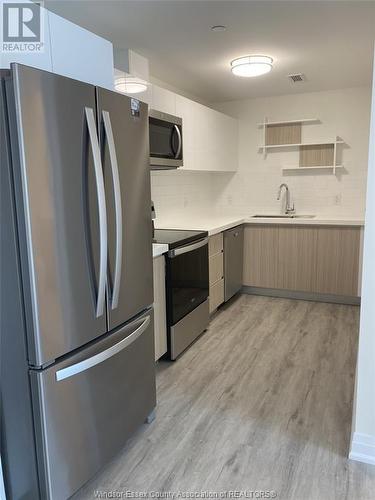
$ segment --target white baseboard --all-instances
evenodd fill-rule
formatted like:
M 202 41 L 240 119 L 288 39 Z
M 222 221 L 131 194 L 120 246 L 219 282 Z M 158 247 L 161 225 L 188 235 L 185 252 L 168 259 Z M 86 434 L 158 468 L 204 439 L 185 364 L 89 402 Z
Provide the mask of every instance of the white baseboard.
M 354 432 L 351 445 L 351 449 L 349 455 L 349 459 L 370 464 L 375 465 L 375 436 Z

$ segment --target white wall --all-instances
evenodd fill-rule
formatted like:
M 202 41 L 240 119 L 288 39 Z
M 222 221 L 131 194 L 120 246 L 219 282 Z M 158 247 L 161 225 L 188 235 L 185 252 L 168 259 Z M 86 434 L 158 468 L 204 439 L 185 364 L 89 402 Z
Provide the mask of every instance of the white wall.
M 114 71 L 113 60 L 113 50 L 112 43 L 65 19 L 42 7 L 41 8 L 41 17 L 43 29 L 43 52 L 6 52 L 0 51 L 0 69 L 9 68 L 11 63 L 16 62 L 62 75 L 106 88 L 113 89 L 113 75 Z M 18 0 L 0 0 L 0 12 L 3 12 L 3 3 L 17 3 Z
M 356 392 L 354 406 L 353 435 L 351 447 L 350 458 L 375 464 L 375 310 L 374 306 L 375 292 L 375 163 L 375 72 L 374 74 L 371 115 L 370 142 L 369 153 L 367 194 L 364 242 L 361 312 L 359 346 L 357 367 Z
M 264 212 L 280 212 L 281 204 L 276 199 L 277 188 L 281 182 L 288 182 L 298 213 L 310 213 L 325 216 L 364 217 L 368 146 L 368 136 L 371 94 L 369 87 L 348 89 L 255 99 L 225 103 L 217 106 L 220 110 L 239 118 L 239 171 L 234 177 L 225 179 L 223 177 L 215 179 L 216 197 L 216 209 L 225 212 L 249 213 L 253 211 Z M 333 176 L 329 171 L 321 171 L 315 175 L 305 172 L 282 175 L 281 167 L 298 166 L 298 151 L 275 150 L 269 151 L 266 161 L 258 150 L 263 141 L 262 130 L 257 124 L 263 122 L 265 116 L 271 121 L 305 118 L 318 118 L 322 123 L 303 125 L 302 140 L 307 142 L 332 140 L 339 134 L 347 143 L 337 159 L 343 162 L 345 169 L 342 175 Z

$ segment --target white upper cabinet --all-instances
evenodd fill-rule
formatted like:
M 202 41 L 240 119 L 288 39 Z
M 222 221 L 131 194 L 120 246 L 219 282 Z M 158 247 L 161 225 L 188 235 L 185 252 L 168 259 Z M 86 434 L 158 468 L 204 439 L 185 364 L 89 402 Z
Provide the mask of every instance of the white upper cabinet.
M 196 103 L 180 95 L 176 95 L 176 115 L 182 118 L 183 128 L 183 149 L 184 167 L 179 167 L 188 170 L 195 170 L 195 157 L 194 124 L 194 114 Z
M 236 171 L 238 168 L 238 120 L 215 110 L 216 115 L 217 131 L 217 136 L 219 139 L 219 161 L 218 159 L 219 170 L 226 171 Z
M 201 104 L 178 95 L 176 97 L 176 115 L 182 117 L 183 121 L 183 140 L 184 164 L 183 169 L 188 170 L 211 171 L 236 171 L 238 168 L 238 121 L 235 119 Z
M 148 104 L 150 109 L 152 106 L 152 96 L 153 88 L 151 84 L 148 84 L 148 89 L 143 92 L 135 94 L 128 94 L 130 98 L 131 97 L 137 99 Z
M 175 93 L 168 90 L 160 87 L 156 85 L 152 85 L 152 93 L 151 108 L 158 111 L 173 115 L 176 115 L 176 99 L 177 95 Z

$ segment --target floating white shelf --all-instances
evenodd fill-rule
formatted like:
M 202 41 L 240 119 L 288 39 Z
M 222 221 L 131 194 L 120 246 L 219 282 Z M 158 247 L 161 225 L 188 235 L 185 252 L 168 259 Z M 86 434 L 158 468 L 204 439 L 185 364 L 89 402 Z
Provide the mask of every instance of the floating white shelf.
M 298 119 L 292 120 L 278 121 L 274 121 L 270 122 L 266 121 L 262 123 L 258 123 L 258 127 L 264 127 L 270 125 L 282 125 L 302 123 L 311 123 L 315 122 L 316 123 L 320 122 L 320 120 L 316 118 L 309 118 L 305 119 Z
M 282 171 L 303 171 L 327 169 L 332 169 L 334 174 L 336 170 L 336 169 L 340 169 L 344 168 L 343 165 L 337 165 L 335 166 L 331 165 L 329 166 L 315 166 L 297 167 L 299 166 L 293 167 L 284 167 L 283 166 Z
M 274 150 L 292 148 L 298 149 L 299 153 L 299 166 L 282 168 L 283 172 L 296 172 L 307 171 L 316 172 L 320 170 L 331 170 L 334 176 L 336 173 L 336 169 L 343 169 L 342 165 L 337 165 L 337 146 L 346 142 L 338 136 L 331 140 L 327 140 L 308 142 L 304 142 L 302 132 L 303 124 L 316 122 L 321 123 L 319 119 L 315 118 L 308 118 L 291 120 L 275 121 L 269 121 L 266 116 L 262 124 L 257 125 L 263 129 L 263 143 L 258 150 L 262 151 L 265 159 L 269 150 Z
M 291 144 L 285 144 L 267 145 L 261 146 L 260 149 L 280 148 L 285 147 L 292 147 L 311 146 L 328 145 L 343 144 L 344 142 L 343 140 L 339 139 L 337 140 L 328 141 L 312 142 L 299 143 Z

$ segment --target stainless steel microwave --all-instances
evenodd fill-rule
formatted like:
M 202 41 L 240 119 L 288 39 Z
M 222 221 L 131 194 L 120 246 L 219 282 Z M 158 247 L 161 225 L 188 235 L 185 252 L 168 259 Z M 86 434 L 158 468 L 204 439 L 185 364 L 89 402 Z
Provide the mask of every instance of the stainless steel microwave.
M 177 117 L 161 112 L 154 110 L 150 110 L 149 115 L 149 131 L 150 153 L 150 164 L 153 169 L 176 168 L 183 165 L 183 145 L 182 122 L 182 118 Z

